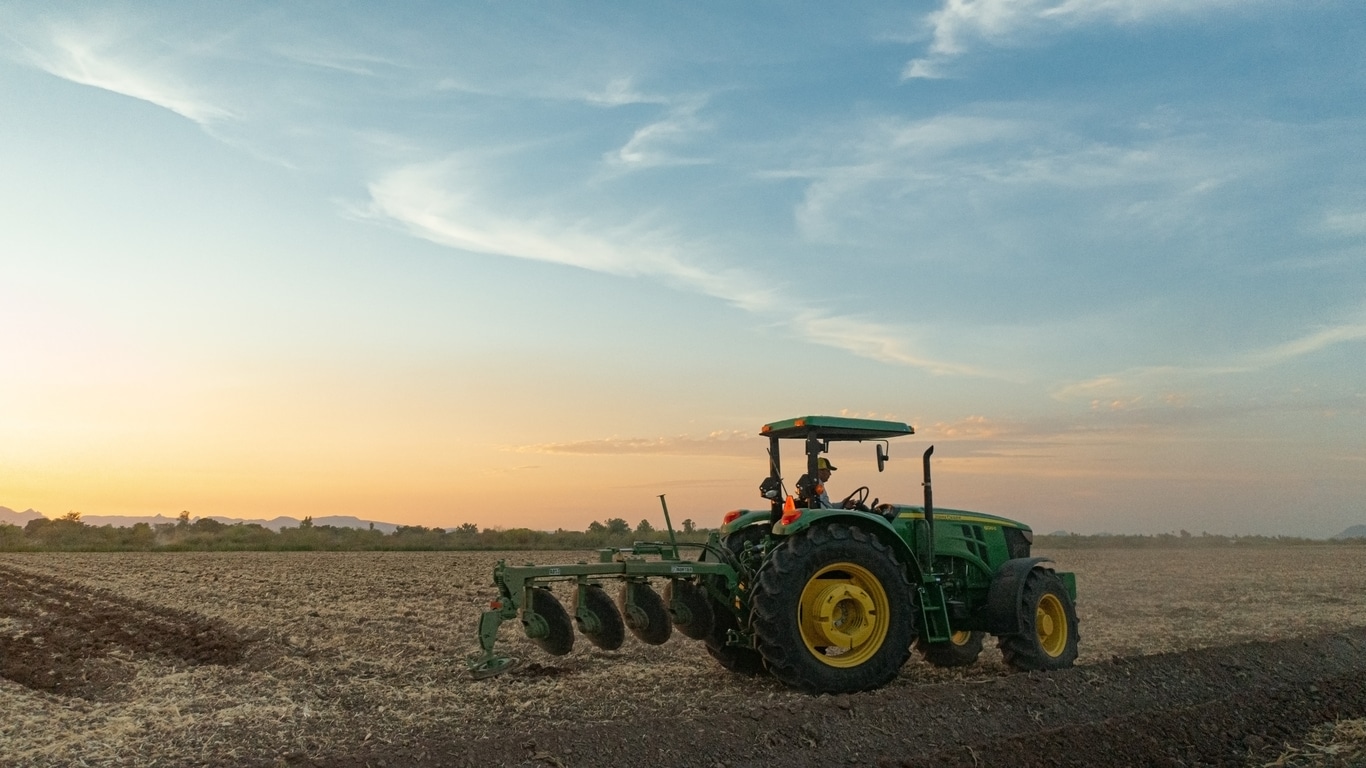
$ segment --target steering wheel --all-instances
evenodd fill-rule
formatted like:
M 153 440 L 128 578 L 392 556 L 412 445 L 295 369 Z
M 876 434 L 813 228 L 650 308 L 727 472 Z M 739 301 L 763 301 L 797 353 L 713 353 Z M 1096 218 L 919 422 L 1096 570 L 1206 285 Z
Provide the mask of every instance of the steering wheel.
M 861 486 L 857 488 L 841 501 L 840 507 L 844 509 L 858 509 L 867 510 L 866 502 L 871 492 L 867 486 Z

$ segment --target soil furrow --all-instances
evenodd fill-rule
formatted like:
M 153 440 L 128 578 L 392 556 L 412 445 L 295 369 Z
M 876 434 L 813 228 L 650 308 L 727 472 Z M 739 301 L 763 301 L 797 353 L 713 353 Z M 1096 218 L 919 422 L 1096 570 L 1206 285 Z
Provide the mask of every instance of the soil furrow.
M 425 766 L 636 766 L 643 764 L 737 768 L 741 766 L 863 764 L 920 768 L 971 766 L 1243 766 L 1254 753 L 1273 753 L 1284 743 L 1303 737 L 1316 723 L 1366 716 L 1366 628 L 1320 636 L 1120 659 L 1049 674 L 1014 675 L 981 682 L 938 684 L 784 702 L 682 721 L 662 702 L 644 701 L 630 722 L 584 724 L 528 718 L 505 722 L 507 738 L 464 741 L 444 732 L 419 733 L 401 745 L 338 750 L 314 764 L 337 768 L 377 764 Z

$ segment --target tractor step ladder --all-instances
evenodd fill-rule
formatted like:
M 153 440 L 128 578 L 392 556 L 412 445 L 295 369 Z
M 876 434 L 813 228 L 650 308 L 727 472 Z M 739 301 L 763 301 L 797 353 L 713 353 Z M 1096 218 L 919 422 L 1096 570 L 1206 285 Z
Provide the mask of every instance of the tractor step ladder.
M 949 641 L 953 634 L 943 590 L 941 585 L 936 578 L 933 582 L 927 582 L 918 587 L 922 617 L 920 636 L 926 642 L 936 643 Z

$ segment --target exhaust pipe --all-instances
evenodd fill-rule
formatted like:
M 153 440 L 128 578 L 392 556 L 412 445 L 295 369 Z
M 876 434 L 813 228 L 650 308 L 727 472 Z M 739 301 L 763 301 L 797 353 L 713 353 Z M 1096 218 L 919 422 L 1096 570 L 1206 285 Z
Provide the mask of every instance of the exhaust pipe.
M 922 569 L 928 576 L 933 570 L 933 559 L 935 551 L 934 532 L 934 517 L 932 495 L 931 470 L 931 456 L 935 447 L 932 445 L 924 451 L 923 458 L 924 519 L 927 527 L 927 538 L 928 547 L 923 559 Z

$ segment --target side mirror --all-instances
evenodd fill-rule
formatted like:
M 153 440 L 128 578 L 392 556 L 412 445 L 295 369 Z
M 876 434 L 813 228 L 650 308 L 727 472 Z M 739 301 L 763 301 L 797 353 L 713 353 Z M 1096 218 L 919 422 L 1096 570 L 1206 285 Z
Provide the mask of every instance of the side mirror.
M 885 445 L 879 443 L 876 447 L 876 454 L 878 471 L 880 472 L 884 471 L 885 464 L 889 457 Z

